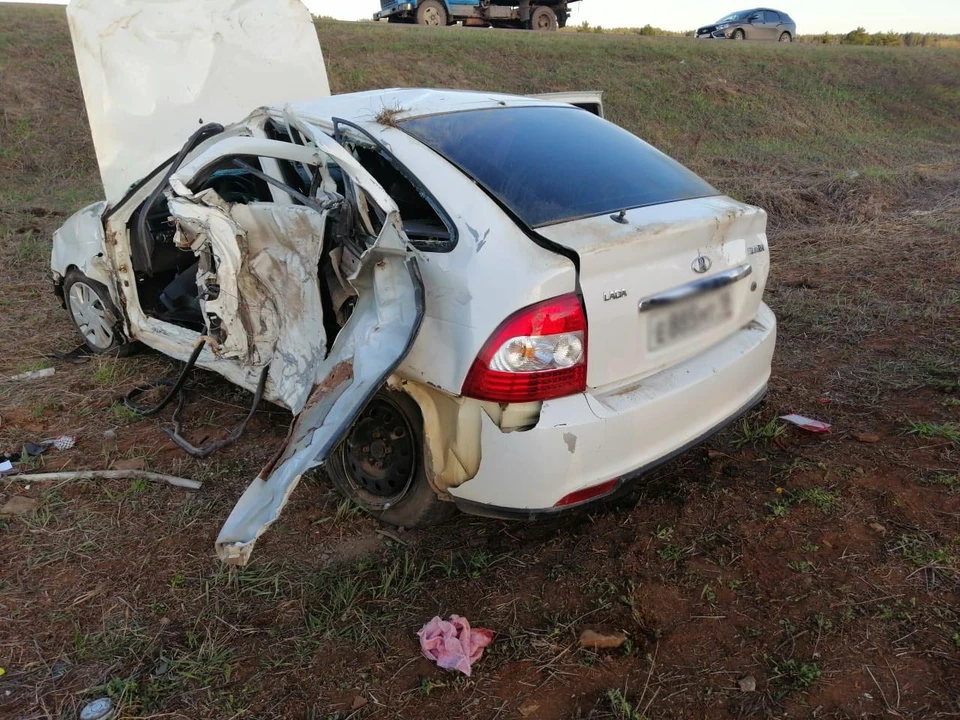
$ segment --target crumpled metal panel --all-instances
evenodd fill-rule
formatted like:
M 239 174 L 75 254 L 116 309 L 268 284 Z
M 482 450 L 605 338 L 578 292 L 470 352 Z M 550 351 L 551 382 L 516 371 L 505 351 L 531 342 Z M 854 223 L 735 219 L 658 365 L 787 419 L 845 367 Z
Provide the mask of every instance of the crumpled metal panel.
M 353 270 L 346 278 L 358 296 L 354 310 L 332 344 L 329 354 L 313 368 L 313 385 L 304 407 L 295 418 L 284 446 L 245 491 L 222 528 L 216 542 L 217 555 L 228 564 L 245 565 L 258 538 L 275 522 L 304 472 L 323 463 L 366 404 L 405 357 L 416 338 L 424 315 L 424 287 L 418 264 L 419 253 L 414 250 L 402 230 L 401 219 L 395 202 L 350 153 L 330 138 L 290 113 L 284 118 L 312 141 L 316 149 L 336 162 L 353 184 L 358 202 L 358 221 L 368 228 L 373 228 L 367 202 L 375 203 L 385 215 L 375 240 L 363 250 Z
M 404 357 L 415 339 L 423 317 L 424 293 L 416 258 L 406 253 L 406 239 L 400 234 L 398 214 L 394 211 L 389 216 L 375 244 L 363 254 L 359 268 L 348 280 L 358 292 L 357 304 L 349 320 L 339 333 L 328 356 L 317 369 L 318 378 L 304 409 L 294 420 L 285 445 L 276 458 L 268 464 L 243 494 L 224 525 L 216 541 L 217 554 L 225 562 L 242 566 L 248 561 L 256 541 L 278 517 L 304 472 L 320 464 L 336 446 L 362 409 Z
M 178 224 L 177 242 L 200 255 L 212 251 L 217 272 L 198 273 L 198 284 L 219 286 L 217 297 L 205 299 L 201 291 L 201 306 L 208 323 L 207 334 L 218 341 L 211 348 L 217 357 L 236 360 L 258 368 L 269 362 L 269 396 L 297 413 L 304 407 L 327 349 L 317 269 L 323 248 L 326 214 L 304 206 L 256 203 L 227 206 L 210 190 L 188 198 L 171 198 L 168 208 Z M 217 321 L 217 328 L 210 328 L 211 317 Z

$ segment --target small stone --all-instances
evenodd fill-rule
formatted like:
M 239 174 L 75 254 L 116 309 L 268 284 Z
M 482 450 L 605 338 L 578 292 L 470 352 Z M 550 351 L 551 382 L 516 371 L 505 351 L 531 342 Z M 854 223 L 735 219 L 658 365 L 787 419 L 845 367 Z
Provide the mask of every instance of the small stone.
M 738 682 L 739 689 L 743 692 L 756 692 L 757 684 L 755 677 L 751 676 L 746 676 L 739 679 Z
M 142 458 L 131 458 L 129 459 L 120 459 L 113 462 L 112 467 L 115 470 L 120 470 L 135 471 L 144 470 L 146 466 L 145 460 Z
M 861 433 L 853 433 L 853 437 L 858 441 L 864 443 L 876 443 L 881 440 L 880 436 L 872 433 Z
M 350 711 L 356 711 L 366 706 L 369 702 L 363 697 L 358 695 L 354 697 L 351 706 Z
M 23 496 L 14 496 L 8 500 L 0 510 L 0 515 L 25 515 L 33 513 L 36 509 L 39 502 L 35 499 Z
M 869 527 L 876 532 L 882 535 L 886 534 L 887 530 L 885 526 L 877 522 L 869 522 Z
M 114 439 L 118 436 L 117 435 L 116 431 L 112 429 L 107 429 L 103 434 L 104 438 L 107 439 Z
M 524 717 L 535 716 L 540 708 L 539 704 L 531 700 L 527 700 L 518 707 L 518 712 Z
M 613 633 L 599 633 L 589 629 L 582 631 L 579 640 L 579 647 L 589 649 L 612 649 L 621 647 L 626 641 L 626 636 L 622 633 L 617 632 Z

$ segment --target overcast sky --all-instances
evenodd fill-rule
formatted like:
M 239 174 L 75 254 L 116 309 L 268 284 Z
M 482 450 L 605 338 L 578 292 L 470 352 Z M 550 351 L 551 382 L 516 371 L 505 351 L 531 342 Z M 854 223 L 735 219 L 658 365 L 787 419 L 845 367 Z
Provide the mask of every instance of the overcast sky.
M 799 33 L 846 32 L 861 25 L 871 32 L 888 30 L 951 33 L 960 33 L 960 0 L 802 0 L 776 0 L 774 7 L 788 12 L 797 23 Z M 583 0 L 573 3 L 572 24 L 585 22 L 606 27 L 637 27 L 647 24 L 671 30 L 690 30 L 718 19 L 727 13 L 748 7 L 729 0 L 672 0 L 668 3 L 633 0 Z M 303 0 L 313 13 L 348 20 L 370 17 L 379 7 L 378 0 Z M 63 0 L 40 0 L 64 5 Z

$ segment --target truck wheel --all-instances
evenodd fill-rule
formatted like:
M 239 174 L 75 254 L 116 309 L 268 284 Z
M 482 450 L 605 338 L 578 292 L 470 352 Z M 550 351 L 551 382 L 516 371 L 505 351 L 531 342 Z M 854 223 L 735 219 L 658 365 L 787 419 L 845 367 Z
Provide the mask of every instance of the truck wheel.
M 559 25 L 557 16 L 552 8 L 545 6 L 537 6 L 531 14 L 531 28 L 536 31 L 556 31 Z
M 422 419 L 416 402 L 404 393 L 382 390 L 374 396 L 355 421 L 340 444 L 327 458 L 326 471 L 336 489 L 367 512 L 388 524 L 410 528 L 437 525 L 450 517 L 457 511 L 454 503 L 440 500 L 432 489 L 426 476 L 423 454 L 423 434 Z
M 445 5 L 439 0 L 424 0 L 418 4 L 416 15 L 416 20 L 418 25 L 437 26 L 442 27 L 448 25 L 448 14 Z

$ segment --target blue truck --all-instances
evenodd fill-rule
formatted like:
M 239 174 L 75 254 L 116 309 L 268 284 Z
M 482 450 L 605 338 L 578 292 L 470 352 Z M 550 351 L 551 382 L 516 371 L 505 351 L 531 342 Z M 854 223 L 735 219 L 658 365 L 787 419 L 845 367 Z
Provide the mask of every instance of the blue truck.
M 462 22 L 463 26 L 530 29 L 540 31 L 554 31 L 565 26 L 569 17 L 569 4 L 578 0 L 465 0 L 381 0 L 381 10 L 373 15 L 374 20 L 385 18 L 392 23 L 407 23 L 434 26 L 444 26 Z

